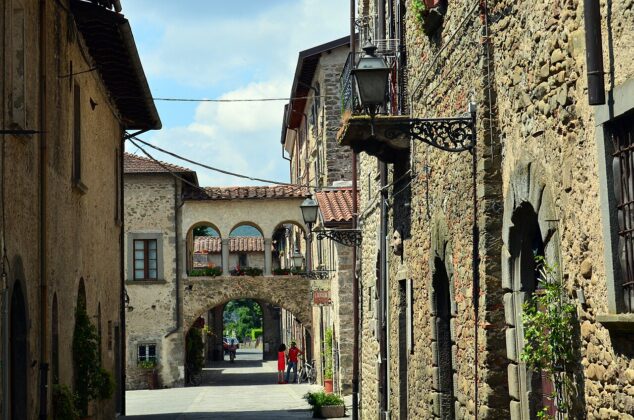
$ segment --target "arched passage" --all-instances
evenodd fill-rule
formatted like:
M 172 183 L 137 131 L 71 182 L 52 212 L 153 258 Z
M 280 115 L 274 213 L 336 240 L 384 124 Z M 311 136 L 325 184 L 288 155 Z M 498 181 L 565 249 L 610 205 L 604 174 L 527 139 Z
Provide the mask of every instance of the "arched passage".
M 14 285 L 11 299 L 10 314 L 10 329 L 9 333 L 10 349 L 10 399 L 11 403 L 10 408 L 10 417 L 15 420 L 27 420 L 27 381 L 28 367 L 27 336 L 28 332 L 27 323 L 27 313 L 25 299 L 21 284 L 18 280 Z
M 305 259 L 306 255 L 304 251 L 305 247 L 306 230 L 302 225 L 293 221 L 283 221 L 276 226 L 272 233 L 273 259 L 277 261 L 277 265 L 282 269 L 288 270 L 300 267 L 294 267 L 293 256 L 296 252 L 300 253 Z

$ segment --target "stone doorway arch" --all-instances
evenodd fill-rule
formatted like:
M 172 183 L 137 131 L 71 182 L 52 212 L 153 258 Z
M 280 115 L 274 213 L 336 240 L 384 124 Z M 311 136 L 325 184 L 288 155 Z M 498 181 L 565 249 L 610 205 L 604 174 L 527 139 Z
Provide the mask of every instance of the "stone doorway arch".
M 552 196 L 542 177 L 543 171 L 534 163 L 530 162 L 521 164 L 512 172 L 504 203 L 504 210 L 502 234 L 502 286 L 504 290 L 504 307 L 506 328 L 506 349 L 508 361 L 508 383 L 511 419 L 516 420 L 526 420 L 535 418 L 536 410 L 546 405 L 543 394 L 547 392 L 550 382 L 539 373 L 530 371 L 520 357 L 524 344 L 521 316 L 523 304 L 538 286 L 538 267 L 534 259 L 536 255 L 543 256 L 549 264 L 556 265 L 559 261 L 559 241 L 556 229 L 558 218 Z

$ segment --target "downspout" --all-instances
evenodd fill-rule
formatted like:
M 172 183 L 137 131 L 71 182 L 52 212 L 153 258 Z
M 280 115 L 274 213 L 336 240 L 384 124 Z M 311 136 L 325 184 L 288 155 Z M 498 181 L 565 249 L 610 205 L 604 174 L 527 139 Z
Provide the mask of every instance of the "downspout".
M 381 161 L 379 166 L 380 174 L 380 185 L 381 191 L 380 214 L 380 230 L 379 234 L 380 246 L 379 288 L 379 343 L 380 359 L 379 375 L 380 397 L 380 419 L 387 419 L 387 362 L 387 338 L 386 321 L 388 308 L 386 299 L 387 295 L 387 268 L 386 241 L 385 241 L 387 229 L 387 187 L 387 164 Z
M 586 38 L 586 52 L 589 105 L 600 105 L 605 104 L 605 97 L 604 74 L 602 44 L 600 4 L 599 0 L 584 0 L 584 26 Z
M 119 186 L 121 197 L 119 201 L 119 211 L 121 224 L 120 231 L 119 245 L 120 265 L 120 285 L 119 332 L 120 336 L 119 340 L 120 352 L 119 356 L 120 360 L 119 365 L 120 366 L 119 379 L 120 389 L 118 390 L 121 403 L 121 416 L 126 414 L 125 392 L 126 374 L 126 331 L 125 312 L 126 308 L 125 269 L 125 219 L 124 204 L 125 200 L 124 179 L 124 162 L 123 164 L 125 145 L 126 135 L 123 131 L 121 138 L 119 152 Z
M 39 126 L 40 132 L 39 175 L 40 179 L 39 198 L 39 224 L 40 230 L 39 234 L 40 274 L 40 359 L 39 367 L 40 373 L 39 402 L 40 407 L 39 416 L 40 420 L 47 420 L 48 390 L 47 333 L 48 294 L 47 285 L 47 214 L 46 210 L 47 204 L 46 200 L 47 186 L 47 156 L 46 133 L 47 122 L 46 117 L 46 57 L 46 27 L 45 23 L 46 15 L 46 0 L 39 0 L 39 42 L 40 46 L 39 69 Z
M 354 245 L 352 249 L 352 269 L 353 283 L 352 287 L 353 313 L 353 355 L 352 378 L 352 416 L 353 420 L 359 420 L 359 366 L 360 340 L 359 336 L 360 332 L 359 325 L 359 280 L 357 270 L 357 254 L 358 246 Z M 358 229 L 358 202 L 357 169 L 357 154 L 352 150 L 352 229 Z M 354 65 L 354 54 L 356 50 L 355 5 L 355 0 L 350 0 L 350 50 L 352 65 Z
M 176 271 L 175 286 L 175 294 L 176 298 L 175 309 L 175 317 L 176 323 L 175 327 L 166 334 L 165 339 L 180 329 L 181 325 L 180 300 L 180 285 L 181 281 L 180 262 L 180 248 L 179 244 L 180 234 L 179 230 L 180 220 L 179 216 L 182 205 L 180 201 L 180 197 L 178 185 L 178 179 L 174 178 L 174 214 L 175 244 L 175 259 L 176 257 L 175 266 Z

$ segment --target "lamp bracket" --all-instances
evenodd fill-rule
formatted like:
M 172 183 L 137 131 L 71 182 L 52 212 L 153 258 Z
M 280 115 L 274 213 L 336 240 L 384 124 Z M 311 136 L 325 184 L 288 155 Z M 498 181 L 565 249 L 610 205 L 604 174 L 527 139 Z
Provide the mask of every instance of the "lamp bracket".
M 461 152 L 471 150 L 476 146 L 475 112 L 470 115 L 465 117 L 443 118 L 427 118 L 423 119 L 417 118 L 409 119 L 399 124 L 392 125 L 385 130 L 384 136 L 391 140 L 398 138 L 404 134 L 412 138 L 423 142 L 436 148 L 450 152 Z
M 357 246 L 361 245 L 362 239 L 362 235 L 360 229 L 322 229 L 315 232 L 318 240 L 321 240 L 325 238 L 328 238 L 332 240 L 345 246 Z

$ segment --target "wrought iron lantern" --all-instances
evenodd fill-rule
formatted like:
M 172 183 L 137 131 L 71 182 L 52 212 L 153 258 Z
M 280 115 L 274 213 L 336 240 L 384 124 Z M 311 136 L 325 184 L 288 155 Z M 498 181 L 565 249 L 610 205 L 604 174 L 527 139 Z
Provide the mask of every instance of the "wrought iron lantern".
M 358 96 L 361 104 L 371 116 L 375 115 L 379 109 L 385 102 L 389 74 L 391 70 L 383 58 L 375 55 L 377 47 L 368 41 L 363 48 L 365 55 L 359 59 L 356 68 L 351 71 L 355 79 Z
M 296 249 L 293 254 L 292 257 L 292 264 L 293 268 L 297 269 L 301 269 L 303 265 L 304 259 L 303 255 Z
M 306 198 L 300 206 L 302 212 L 302 216 L 305 224 L 309 225 L 309 226 L 313 224 L 317 221 L 318 209 L 319 208 L 317 202 L 311 198 Z

